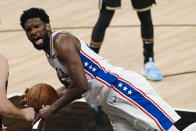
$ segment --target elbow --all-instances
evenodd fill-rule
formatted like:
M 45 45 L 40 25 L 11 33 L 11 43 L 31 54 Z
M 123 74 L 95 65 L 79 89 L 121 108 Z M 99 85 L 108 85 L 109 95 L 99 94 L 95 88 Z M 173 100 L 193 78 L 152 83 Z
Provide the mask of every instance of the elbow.
M 81 89 L 80 94 L 82 98 L 82 93 L 83 95 L 86 91 L 87 93 L 88 88 L 87 90 L 87 86 L 82 88 Z
M 77 95 L 77 99 L 78 99 L 82 98 L 82 94 L 88 91 L 88 89 L 87 82 L 85 82 L 81 84 L 79 88 L 79 91 Z

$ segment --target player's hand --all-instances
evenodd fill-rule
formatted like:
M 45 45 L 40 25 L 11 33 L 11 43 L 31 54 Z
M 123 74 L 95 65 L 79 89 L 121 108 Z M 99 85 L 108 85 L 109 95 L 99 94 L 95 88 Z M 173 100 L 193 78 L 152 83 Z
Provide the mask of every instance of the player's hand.
M 24 114 L 24 119 L 28 121 L 32 121 L 33 123 L 35 116 L 35 112 L 33 108 L 31 107 L 27 108 L 21 110 L 23 110 L 25 115 Z
M 38 113 L 37 113 L 33 123 L 34 125 L 40 118 L 44 120 L 47 120 L 52 114 L 51 106 L 49 105 L 45 105 L 47 106 L 43 106 L 42 109 L 40 109 Z
M 38 131 L 45 131 L 46 125 L 46 120 L 45 119 L 41 119 L 38 126 Z
M 27 102 L 27 94 L 29 90 L 29 88 L 27 88 L 26 87 L 25 92 L 20 98 L 20 104 L 26 107 L 28 107 Z

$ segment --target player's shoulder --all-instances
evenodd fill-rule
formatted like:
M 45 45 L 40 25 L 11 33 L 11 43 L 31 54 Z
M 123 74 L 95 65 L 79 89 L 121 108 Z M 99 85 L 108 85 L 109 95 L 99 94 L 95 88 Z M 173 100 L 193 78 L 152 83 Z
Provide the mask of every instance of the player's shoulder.
M 58 51 L 59 56 L 61 54 L 69 53 L 67 52 L 77 51 L 75 50 L 79 51 L 81 47 L 80 42 L 76 37 L 71 34 L 63 33 L 58 33 L 55 37 L 53 41 L 54 43 L 54 48 L 57 53 Z
M 64 31 L 53 31 L 53 35 L 54 35 L 56 39 L 69 38 L 74 38 L 74 35 L 72 33 Z
M 77 38 L 70 34 L 66 33 L 59 33 L 55 36 L 54 41 L 58 43 L 61 42 L 70 42 L 68 43 L 72 42 L 76 42 L 77 40 Z

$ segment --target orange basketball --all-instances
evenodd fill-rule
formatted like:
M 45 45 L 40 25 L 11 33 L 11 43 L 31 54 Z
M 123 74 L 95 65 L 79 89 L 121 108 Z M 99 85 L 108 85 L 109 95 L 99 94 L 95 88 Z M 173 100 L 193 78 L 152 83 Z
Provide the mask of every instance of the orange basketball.
M 42 105 L 50 105 L 59 98 L 58 97 L 56 90 L 51 86 L 47 84 L 43 83 L 38 83 L 40 84 L 37 84 L 31 87 L 27 93 L 27 104 L 29 107 L 33 107 L 36 112 L 38 112 L 42 107 Z

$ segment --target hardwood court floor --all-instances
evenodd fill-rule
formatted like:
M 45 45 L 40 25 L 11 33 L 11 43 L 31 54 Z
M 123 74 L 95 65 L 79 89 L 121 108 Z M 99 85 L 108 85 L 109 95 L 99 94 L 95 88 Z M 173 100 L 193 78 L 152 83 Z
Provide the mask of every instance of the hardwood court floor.
M 51 19 L 51 26 L 55 29 L 57 29 L 69 31 L 89 43 L 91 35 L 92 29 L 98 17 L 98 10 L 97 6 L 98 0 L 58 0 L 58 2 L 53 0 L 21 0 L 16 2 L 15 0 L 7 0 L 5 1 L 1 1 L 0 8 L 0 54 L 1 54 L 8 58 L 10 69 L 8 95 L 15 93 L 23 93 L 25 89 L 37 83 L 42 82 L 50 84 L 56 88 L 61 86 L 56 76 L 55 72 L 49 65 L 45 57 L 43 52 L 37 51 L 33 48 L 31 44 L 27 39 L 19 24 L 19 18 L 23 10 L 32 7 L 40 7 L 46 9 Z M 162 81 L 156 82 L 150 82 L 163 99 L 167 101 L 172 107 L 190 109 L 196 109 L 196 45 L 196 15 L 195 0 L 157 0 L 157 5 L 152 8 L 152 14 L 154 26 L 155 42 L 154 48 L 156 64 L 165 76 L 184 72 L 186 73 L 172 76 L 165 77 Z M 102 48 L 100 52 L 100 55 L 108 59 L 110 63 L 114 64 L 139 73 L 142 67 L 143 61 L 142 50 L 143 52 L 142 42 L 140 38 L 140 30 L 139 21 L 134 10 L 133 10 L 129 0 L 123 0 L 122 9 L 117 11 L 111 23 L 111 27 L 107 30 Z

